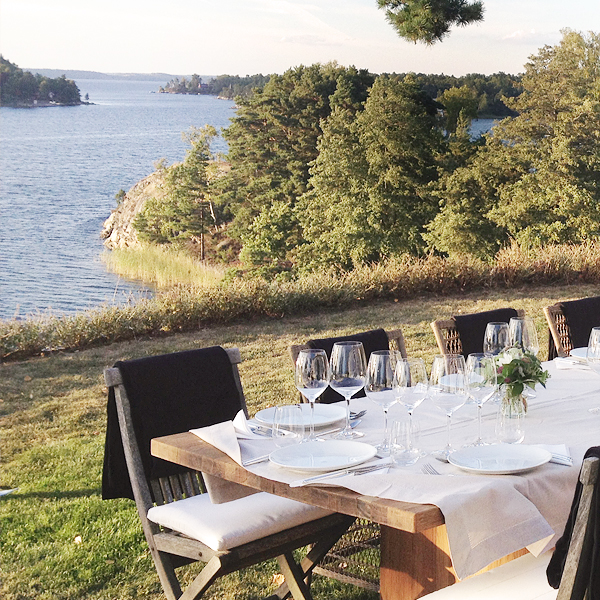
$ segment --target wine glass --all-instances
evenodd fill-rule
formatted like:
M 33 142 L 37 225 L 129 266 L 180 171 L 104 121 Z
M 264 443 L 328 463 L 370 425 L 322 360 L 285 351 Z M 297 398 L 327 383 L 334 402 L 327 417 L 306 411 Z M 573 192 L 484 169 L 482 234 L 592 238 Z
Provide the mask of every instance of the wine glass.
M 596 373 L 600 375 L 600 327 L 593 327 L 590 333 L 586 357 L 588 366 Z M 596 407 L 589 410 L 594 413 L 600 413 L 600 407 Z
M 314 425 L 314 404 L 316 400 L 323 392 L 329 383 L 330 377 L 330 371 L 329 364 L 325 350 L 319 349 L 304 349 L 299 352 L 296 362 L 295 371 L 295 384 L 300 393 L 310 402 L 310 427 L 307 441 L 315 440 Z
M 530 352 L 536 356 L 539 350 L 539 345 L 536 327 L 532 317 L 512 317 L 509 323 L 509 345 Z M 526 387 L 523 393 L 530 398 L 536 398 L 536 393 L 531 389 Z
M 482 353 L 468 354 L 465 367 L 467 390 L 468 396 L 473 399 L 477 406 L 478 424 L 478 436 L 476 440 L 471 446 L 479 446 L 486 445 L 481 436 L 481 414 L 483 405 L 494 396 L 497 390 L 497 372 L 495 362 L 492 357 L 487 357 Z
M 390 453 L 390 447 L 388 425 L 388 410 L 396 401 L 396 397 L 393 386 L 396 363 L 401 356 L 399 352 L 391 350 L 371 352 L 367 368 L 365 382 L 365 392 L 367 397 L 374 402 L 382 407 L 384 415 L 384 436 L 383 440 L 377 447 L 379 455 L 386 455 Z
M 496 356 L 500 354 L 509 347 L 509 325 L 505 322 L 489 322 L 486 326 L 483 343 L 483 353 L 487 356 Z
M 428 380 L 425 363 L 421 358 L 402 358 L 397 362 L 395 372 L 394 385 L 397 401 L 406 408 L 409 416 L 407 447 L 403 453 L 403 464 L 411 464 L 415 462 L 420 458 L 422 453 L 414 447 L 412 433 L 414 429 L 413 416 L 414 409 L 421 404 L 426 397 L 428 392 Z
M 518 347 L 535 355 L 539 352 L 539 345 L 536 327 L 532 317 L 512 317 L 509 323 L 509 346 Z
M 353 430 L 350 425 L 350 398 L 364 387 L 366 372 L 366 359 L 362 342 L 350 341 L 336 342 L 333 346 L 331 354 L 331 375 L 330 386 L 346 399 L 346 423 L 344 429 L 335 437 L 339 439 L 350 439 L 363 436 L 364 434 Z
M 437 355 L 434 359 L 431 372 L 429 391 L 429 396 L 433 404 L 447 415 L 447 442 L 445 448 L 432 454 L 436 459 L 447 462 L 449 456 L 454 450 L 450 442 L 451 415 L 459 408 L 464 405 L 467 399 L 467 391 L 465 373 L 465 360 L 462 355 L 452 354 L 448 355 Z

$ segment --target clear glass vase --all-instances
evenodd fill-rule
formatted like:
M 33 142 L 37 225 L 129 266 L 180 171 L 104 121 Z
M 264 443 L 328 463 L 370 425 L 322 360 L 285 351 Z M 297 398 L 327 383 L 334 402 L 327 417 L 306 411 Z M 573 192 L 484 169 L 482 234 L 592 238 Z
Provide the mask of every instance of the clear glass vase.
M 511 396 L 504 388 L 498 408 L 496 424 L 496 434 L 499 441 L 503 443 L 521 443 L 525 436 L 524 428 L 527 405 L 525 396 L 521 394 L 517 396 Z

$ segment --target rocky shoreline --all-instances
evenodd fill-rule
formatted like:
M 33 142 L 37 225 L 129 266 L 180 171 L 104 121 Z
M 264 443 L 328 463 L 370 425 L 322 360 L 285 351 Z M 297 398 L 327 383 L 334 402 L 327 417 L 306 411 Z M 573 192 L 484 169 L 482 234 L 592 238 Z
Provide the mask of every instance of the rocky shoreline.
M 140 245 L 136 230 L 133 225 L 136 216 L 142 210 L 146 200 L 153 197 L 158 198 L 164 196 L 163 185 L 163 175 L 158 171 L 139 181 L 125 194 L 121 203 L 113 210 L 108 218 L 104 223 L 100 236 L 104 240 L 104 244 L 108 249 L 131 248 Z

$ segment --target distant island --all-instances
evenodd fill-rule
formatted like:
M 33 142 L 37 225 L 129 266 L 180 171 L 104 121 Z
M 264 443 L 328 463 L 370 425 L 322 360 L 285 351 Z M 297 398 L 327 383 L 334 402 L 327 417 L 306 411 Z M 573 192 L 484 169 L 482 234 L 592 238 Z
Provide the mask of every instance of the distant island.
M 56 78 L 52 78 L 20 69 L 17 65 L 7 60 L 0 55 L 0 106 L 23 108 L 50 106 L 71 106 L 85 104 L 81 99 L 79 89 L 73 80 L 68 79 L 63 75 Z
M 263 87 L 269 80 L 271 76 L 260 74 L 242 77 L 241 76 L 221 75 L 210 79 L 205 83 L 199 75 L 194 74 L 190 77 L 176 77 L 170 80 L 166 85 L 159 88 L 159 93 L 166 93 L 200 95 L 212 95 L 227 99 L 233 99 L 237 97 L 249 97 L 254 89 Z
M 492 75 L 472 74 L 458 77 L 441 74 L 404 73 L 390 75 L 402 79 L 408 75 L 415 80 L 426 94 L 435 101 L 439 100 L 444 93 L 454 88 L 460 89 L 459 96 L 466 94 L 475 102 L 477 118 L 502 118 L 508 116 L 515 116 L 516 112 L 507 106 L 504 99 L 518 97 L 522 91 L 521 76 L 498 73 Z M 255 90 L 262 89 L 274 77 L 276 81 L 281 76 L 258 74 L 244 77 L 227 75 L 221 75 L 210 78 L 206 82 L 198 74 L 190 76 L 174 77 L 166 85 L 159 88 L 159 93 L 199 95 L 213 95 L 223 99 L 250 98 Z M 442 105 L 453 99 L 446 97 Z M 450 92 L 452 96 L 457 92 Z

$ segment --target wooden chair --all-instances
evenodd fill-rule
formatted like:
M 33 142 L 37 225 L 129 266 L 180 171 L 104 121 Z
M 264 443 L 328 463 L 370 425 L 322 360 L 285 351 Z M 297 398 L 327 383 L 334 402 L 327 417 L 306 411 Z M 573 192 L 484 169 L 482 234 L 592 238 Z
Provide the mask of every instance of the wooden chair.
M 451 354 L 463 354 L 463 348 L 459 333 L 456 327 L 456 323 L 454 318 L 437 320 L 431 323 L 431 324 L 440 353 L 444 355 Z M 525 316 L 525 311 L 521 309 L 517 309 L 517 316 L 521 317 Z
M 572 535 L 558 592 L 548 584 L 546 569 L 552 553 L 547 551 L 543 556 L 536 558 L 528 554 L 494 569 L 480 574 L 425 596 L 429 600 L 571 600 L 576 582 L 580 590 L 586 588 L 588 581 L 578 582 L 578 568 L 588 527 L 593 523 L 592 498 L 598 483 L 600 458 L 588 458 L 584 460 L 579 479 L 582 485 L 582 492 Z
M 374 591 L 379 591 L 379 572 L 380 554 L 379 550 L 381 534 L 379 524 L 363 519 L 357 519 L 354 523 L 324 558 L 321 564 L 314 569 L 316 573 Z M 404 337 L 401 329 L 385 331 L 390 349 L 398 350 L 405 359 L 407 356 Z M 294 365 L 300 351 L 308 348 L 307 343 L 289 346 L 289 352 Z
M 556 355 L 562 357 L 568 356 L 569 353 L 573 348 L 570 329 L 568 325 L 560 303 L 558 303 L 544 308 L 543 311 L 549 328 L 549 332 L 554 343 Z
M 118 419 L 128 471 L 139 516 L 167 600 L 200 598 L 217 578 L 234 571 L 276 557 L 286 580 L 270 598 L 284 598 L 290 595 L 297 600 L 310 600 L 310 578 L 315 566 L 352 523 L 353 518 L 261 492 L 222 504 L 212 504 L 208 494 L 203 493 L 203 474 L 191 470 L 178 475 L 149 480 L 145 475 L 142 454 L 149 451 L 138 446 L 130 402 L 120 368 L 109 368 L 104 371 L 106 385 L 114 390 Z M 176 567 L 195 561 L 208 563 L 183 594 L 175 572 Z M 237 366 L 241 359 L 238 349 L 228 349 L 241 407 L 246 408 Z M 273 515 L 283 513 L 296 521 L 293 528 L 281 521 L 273 528 L 268 527 Z M 300 564 L 295 562 L 292 551 L 310 544 L 315 544 Z

